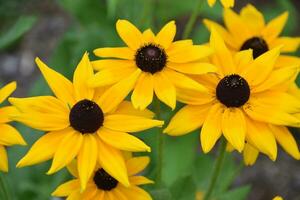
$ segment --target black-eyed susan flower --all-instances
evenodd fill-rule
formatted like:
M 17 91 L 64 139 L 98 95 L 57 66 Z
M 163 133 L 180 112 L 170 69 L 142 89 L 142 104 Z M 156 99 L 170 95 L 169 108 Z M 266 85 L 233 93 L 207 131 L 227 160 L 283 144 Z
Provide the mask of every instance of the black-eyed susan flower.
M 0 131 L 1 129 L 0 138 L 0 170 L 6 172 L 8 171 L 8 160 L 7 153 L 5 148 L 6 146 L 19 145 L 26 145 L 26 143 L 22 137 L 16 129 L 7 123 L 11 122 L 12 121 L 11 116 L 16 114 L 17 113 L 16 109 L 12 106 L 5 106 L 0 108 Z M 11 82 L 0 89 L 0 103 L 1 105 L 16 88 L 16 82 Z
M 80 187 L 80 181 L 78 178 L 78 173 L 76 169 L 68 168 L 69 170 L 76 179 L 70 181 L 63 184 L 56 189 L 52 194 L 53 196 L 62 197 L 67 197 L 67 199 L 94 200 L 124 200 L 128 199 L 133 200 L 152 200 L 151 196 L 144 190 L 139 187 L 141 185 L 154 183 L 145 177 L 140 175 L 140 172 L 145 169 L 149 162 L 149 157 L 134 157 L 126 161 L 126 166 L 128 171 L 130 186 L 128 187 L 125 186 L 104 170 L 103 168 L 99 167 L 95 170 L 92 176 L 89 180 L 86 189 L 82 191 Z
M 132 24 L 125 20 L 118 20 L 116 24 L 116 28 L 119 35 L 128 47 L 100 48 L 93 51 L 97 56 L 111 59 L 103 59 L 92 62 L 94 69 L 100 71 L 87 83 L 92 87 L 96 87 L 110 85 L 114 85 L 105 93 L 107 104 L 113 107 L 121 101 L 133 90 L 131 100 L 135 108 L 144 109 L 152 102 L 153 93 L 163 102 L 173 109 L 176 107 L 176 88 L 191 89 L 199 91 L 203 91 L 204 87 L 181 73 L 194 74 L 202 74 L 216 70 L 215 67 L 208 63 L 198 61 L 199 59 L 204 58 L 211 54 L 212 50 L 208 46 L 202 45 L 193 45 L 192 40 L 182 40 L 173 42 L 176 32 L 176 26 L 174 21 L 170 22 L 163 27 L 160 32 L 156 35 L 149 29 L 142 33 Z
M 211 58 L 211 62 L 219 67 L 219 71 L 214 74 L 202 75 L 196 78 L 200 82 L 204 84 L 210 91 L 209 96 L 206 93 L 185 91 L 185 95 L 178 97 L 179 101 L 189 104 L 181 109 L 173 118 L 168 126 L 164 131 L 170 135 L 176 136 L 185 134 L 202 126 L 200 138 L 202 146 L 204 152 L 209 152 L 223 133 L 228 142 L 236 149 L 240 152 L 244 149 L 245 141 L 260 151 L 266 154 L 274 161 L 277 155 L 277 148 L 276 139 L 284 148 L 286 144 L 292 144 L 294 140 L 290 135 L 285 135 L 286 132 L 273 130 L 271 126 L 281 126 L 285 125 L 294 126 L 299 126 L 299 119 L 292 114 L 299 112 L 300 107 L 300 103 L 298 99 L 289 94 L 283 89 L 282 84 L 291 79 L 297 74 L 299 66 L 291 66 L 274 69 L 274 65 L 280 53 L 280 48 L 275 48 L 263 54 L 254 60 L 252 56 L 252 50 L 247 50 L 239 52 L 233 55 L 226 46 L 221 36 L 213 29 L 211 35 L 210 44 L 214 49 L 215 53 Z
M 219 32 L 225 41 L 226 45 L 232 50 L 237 52 L 242 50 L 253 49 L 253 57 L 256 58 L 269 50 L 273 49 L 275 47 L 282 45 L 281 52 L 286 53 L 295 52 L 298 48 L 300 44 L 300 37 L 292 37 L 280 36 L 281 33 L 287 21 L 288 17 L 288 12 L 285 12 L 267 23 L 265 21 L 263 14 L 250 4 L 241 9 L 239 14 L 230 9 L 224 9 L 224 19 L 225 27 L 222 26 L 215 22 L 205 19 L 204 23 L 209 30 L 213 27 Z M 286 66 L 287 62 L 291 63 L 298 62 L 299 64 L 299 59 L 295 57 L 286 55 L 281 55 L 277 61 L 276 66 Z
M 143 111 L 139 111 L 134 109 L 129 102 L 122 102 L 119 106 L 111 107 L 106 103 L 110 101 L 103 98 L 101 89 L 96 90 L 87 86 L 86 81 L 93 76 L 93 70 L 86 52 L 74 72 L 73 83 L 58 73 L 46 66 L 38 57 L 35 61 L 55 96 L 42 96 L 26 98 L 10 98 L 9 100 L 21 113 L 14 118 L 18 121 L 33 128 L 44 131 L 49 131 L 38 140 L 31 148 L 27 154 L 19 162 L 17 166 L 21 167 L 36 164 L 53 158 L 53 162 L 48 174 L 54 173 L 67 165 L 75 158 L 77 158 L 79 176 L 82 188 L 85 188 L 87 182 L 92 175 L 97 162 L 101 165 L 106 172 L 125 185 L 129 185 L 125 162 L 121 154 L 120 150 L 133 151 L 150 151 L 150 147 L 140 140 L 127 132 L 138 132 L 156 126 L 161 126 L 164 122 L 156 120 L 152 120 L 153 113 L 147 110 Z
M 235 0 L 220 0 L 221 4 L 226 8 L 233 7 L 235 2 Z M 213 7 L 215 5 L 216 1 L 217 0 L 207 0 L 208 3 L 210 7 Z

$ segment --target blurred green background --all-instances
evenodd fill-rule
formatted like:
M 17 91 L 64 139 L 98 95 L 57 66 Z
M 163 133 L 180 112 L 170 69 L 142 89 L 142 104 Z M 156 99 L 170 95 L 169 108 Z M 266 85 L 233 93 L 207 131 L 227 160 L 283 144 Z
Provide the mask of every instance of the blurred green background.
M 37 70 L 33 59 L 38 56 L 56 70 L 71 78 L 76 65 L 85 51 L 90 52 L 90 57 L 94 59 L 92 50 L 99 47 L 123 45 L 115 30 L 115 23 L 118 18 L 127 19 L 143 30 L 150 27 L 156 32 L 168 21 L 175 19 L 178 27 L 176 38 L 180 39 L 190 14 L 199 0 L 73 0 L 45 1 L 31 0 L 0 0 L 0 83 L 3 84 L 13 80 L 18 80 L 18 88 L 14 95 L 19 97 L 50 94 L 49 89 Z M 265 157 L 261 155 L 255 167 L 245 168 L 240 167 L 241 156 L 237 154 L 227 154 L 225 164 L 214 195 L 215 199 L 222 200 L 267 200 L 278 194 L 290 200 L 300 200 L 300 165 L 281 151 L 275 164 Z M 154 199 L 165 200 L 194 200 L 196 191 L 203 192 L 207 188 L 213 165 L 215 152 L 205 156 L 200 152 L 198 131 L 186 136 L 176 138 L 166 137 L 165 160 L 163 172 L 163 178 L 166 184 L 164 188 L 158 190 L 151 187 L 146 188 L 152 193 Z M 10 162 L 10 173 L 1 175 L 5 180 L 10 197 L 17 200 L 44 200 L 51 199 L 50 194 L 59 184 L 71 178 L 68 173 L 64 170 L 53 176 L 45 175 L 50 163 L 19 169 L 14 167 L 19 159 L 25 154 L 31 144 L 39 138 L 43 133 L 15 124 L 28 142 L 29 146 L 25 147 L 13 147 L 8 149 Z M 300 33 L 299 16 L 300 2 L 296 0 L 269 0 L 264 1 L 236 0 L 236 11 L 249 2 L 255 5 L 264 13 L 267 20 L 271 19 L 287 9 L 290 13 L 290 17 L 283 35 L 296 35 Z M 218 4 L 213 8 L 209 8 L 205 2 L 198 17 L 191 36 L 195 43 L 206 43 L 209 36 L 208 32 L 200 21 L 205 17 L 222 22 L 222 7 Z M 147 175 L 154 177 L 156 138 L 158 130 L 154 129 L 140 135 L 153 149 L 152 162 L 147 171 Z M 168 120 L 173 114 L 169 108 L 163 107 L 164 118 Z

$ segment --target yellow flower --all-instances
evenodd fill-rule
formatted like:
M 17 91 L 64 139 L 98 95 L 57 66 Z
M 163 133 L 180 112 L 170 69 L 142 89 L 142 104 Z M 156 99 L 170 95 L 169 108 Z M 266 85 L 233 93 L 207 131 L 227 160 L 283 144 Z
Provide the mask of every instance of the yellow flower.
M 66 166 L 75 158 L 77 158 L 79 175 L 81 182 L 81 187 L 84 189 L 88 180 L 91 176 L 97 162 L 109 173 L 119 181 L 128 186 L 129 184 L 125 163 L 120 150 L 133 151 L 150 151 L 150 147 L 140 140 L 127 132 L 136 132 L 157 126 L 162 126 L 163 122 L 156 120 L 152 120 L 153 113 L 147 110 L 143 111 L 135 110 L 129 102 L 123 102 L 118 106 L 113 108 L 106 104 L 114 99 L 107 100 L 100 89 L 97 90 L 87 87 L 86 80 L 93 76 L 93 70 L 86 52 L 74 72 L 73 83 L 58 73 L 46 66 L 41 60 L 37 58 L 36 62 L 43 75 L 56 97 L 50 96 L 42 96 L 26 98 L 10 98 L 9 101 L 18 108 L 21 114 L 14 119 L 36 129 L 49 132 L 42 136 L 31 148 L 25 157 L 16 166 L 21 167 L 36 164 L 53 158 L 53 162 L 48 174 L 54 173 Z
M 0 128 L 1 132 L 0 141 L 0 170 L 6 172 L 8 171 L 8 160 L 7 153 L 5 148 L 6 146 L 19 145 L 26 145 L 26 143 L 22 137 L 16 129 L 8 124 L 7 123 L 11 122 L 11 116 L 16 114 L 17 110 L 12 106 L 5 106 L 1 108 L 0 109 Z M 16 82 L 11 82 L 0 89 L 0 104 L 4 102 L 7 98 L 16 88 Z
M 220 1 L 225 8 L 233 7 L 234 5 L 234 0 L 220 0 Z M 210 7 L 213 7 L 216 2 L 216 0 L 207 0 L 208 3 Z
M 273 130 L 271 126 L 279 126 L 283 125 L 296 126 L 300 126 L 300 120 L 291 114 L 299 112 L 300 106 L 299 100 L 286 92 L 282 85 L 289 80 L 293 78 L 298 71 L 298 66 L 291 66 L 274 69 L 274 64 L 280 53 L 280 48 L 275 48 L 265 53 L 253 61 L 252 54 L 252 50 L 247 50 L 239 52 L 234 55 L 229 51 L 220 35 L 213 29 L 211 34 L 210 45 L 215 49 L 215 54 L 211 58 L 211 62 L 219 67 L 218 73 L 214 74 L 202 75 L 196 79 L 210 89 L 210 94 L 190 92 L 186 90 L 184 95 L 178 97 L 179 101 L 189 104 L 180 110 L 173 118 L 168 126 L 164 131 L 170 135 L 182 135 L 194 130 L 202 126 L 200 138 L 202 146 L 204 152 L 209 152 L 223 133 L 228 142 L 236 149 L 240 152 L 244 149 L 245 141 L 253 146 L 261 152 L 265 153 L 274 161 L 277 155 L 277 150 L 276 139 L 284 148 L 288 148 L 292 151 L 296 150 L 293 145 L 289 146 L 288 144 L 293 144 L 294 138 L 290 135 L 286 135 L 282 132 Z
M 204 20 L 204 24 L 205 24 L 209 30 L 213 27 L 219 32 L 225 41 L 226 45 L 232 50 L 237 52 L 241 50 L 252 49 L 253 51 L 253 57 L 255 58 L 266 52 L 271 49 L 278 46 L 283 45 L 281 52 L 284 53 L 295 52 L 298 48 L 300 44 L 300 37 L 290 37 L 280 36 L 281 33 L 287 21 L 288 17 L 288 12 L 285 12 L 279 16 L 273 19 L 266 24 L 263 14 L 257 10 L 254 6 L 249 4 L 241 10 L 240 14 L 235 13 L 232 9 L 224 9 L 224 21 L 226 28 L 214 22 L 207 19 Z M 278 59 L 276 65 L 278 67 L 287 65 L 287 63 L 291 63 L 300 62 L 299 58 L 285 55 L 281 55 Z
M 148 165 L 149 161 L 149 157 L 135 157 L 126 161 L 126 166 L 128 171 L 130 186 L 126 187 L 121 183 L 120 183 L 113 177 L 102 168 L 100 167 L 94 172 L 87 185 L 86 189 L 82 191 L 80 188 L 80 181 L 77 179 L 72 180 L 63 184 L 56 189 L 52 194 L 53 196 L 64 197 L 68 197 L 67 199 L 94 200 L 120 200 L 124 199 L 137 200 L 143 199 L 144 200 L 152 200 L 151 196 L 144 190 L 139 187 L 141 185 L 154 183 L 152 181 L 143 176 L 139 175 L 142 170 Z M 69 167 L 69 171 L 71 172 L 74 177 L 78 177 L 78 173 L 73 169 Z
M 284 199 L 280 196 L 277 196 L 272 199 L 274 200 L 282 200 Z
M 176 32 L 176 26 L 174 21 L 168 22 L 155 37 L 150 28 L 142 33 L 132 24 L 125 20 L 118 20 L 116 24 L 116 28 L 119 35 L 128 47 L 100 48 L 93 51 L 97 56 L 107 58 L 114 58 L 112 59 L 103 59 L 92 62 L 94 69 L 100 71 L 87 83 L 92 87 L 96 87 L 109 85 L 113 85 L 105 94 L 110 102 L 107 103 L 114 106 L 124 99 L 133 89 L 131 100 L 135 108 L 144 109 L 152 102 L 153 92 L 163 102 L 174 109 L 176 105 L 176 88 L 191 89 L 199 91 L 206 90 L 201 85 L 181 73 L 194 74 L 202 74 L 216 70 L 216 68 L 208 63 L 199 62 L 198 60 L 209 56 L 212 52 L 211 48 L 204 45 L 193 45 L 192 40 L 184 40 L 173 42 Z

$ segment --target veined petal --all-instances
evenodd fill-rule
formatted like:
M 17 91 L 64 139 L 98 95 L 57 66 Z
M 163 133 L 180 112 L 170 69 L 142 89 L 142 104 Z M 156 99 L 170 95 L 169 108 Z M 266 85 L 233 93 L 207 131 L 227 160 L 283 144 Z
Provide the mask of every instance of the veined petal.
M 129 180 L 131 184 L 139 186 L 139 185 L 152 184 L 155 182 L 143 176 L 133 176 L 129 178 Z
M 141 172 L 147 167 L 150 162 L 150 158 L 147 156 L 141 156 L 137 157 L 133 157 L 127 160 L 126 163 L 127 168 L 128 172 L 128 175 L 131 176 L 135 175 Z
M 1 108 L 0 109 L 0 123 L 5 123 L 10 122 L 12 121 L 12 117 L 16 116 L 20 113 L 19 112 L 16 108 L 17 107 L 11 106 L 6 106 Z
M 129 76 L 135 72 L 136 70 L 136 68 L 132 66 L 127 68 L 120 67 L 122 68 L 109 68 L 102 70 L 99 72 L 94 75 L 96 76 L 94 76 L 87 81 L 88 85 L 91 87 L 101 87 L 110 85 L 114 84 L 123 79 Z
M 140 152 L 144 151 L 151 152 L 151 148 L 142 141 L 136 137 L 127 133 L 118 131 L 114 131 L 106 128 L 103 128 L 98 131 L 98 133 L 99 137 L 103 140 L 102 141 L 110 145 L 111 146 L 121 150 L 135 152 Z
M 26 155 L 18 162 L 17 167 L 23 167 L 27 166 L 32 165 L 46 161 L 53 157 L 60 143 L 65 136 L 69 134 L 67 133 L 71 131 L 74 131 L 70 128 L 65 130 L 59 131 L 55 131 L 47 133 L 44 135 L 34 143 Z
M 246 117 L 247 129 L 247 133 L 246 135 L 247 141 L 257 149 L 270 157 L 271 160 L 275 161 L 277 156 L 277 147 L 275 138 L 267 124 L 256 121 L 251 120 L 250 118 Z
M 164 123 L 163 121 L 148 119 L 143 117 L 128 115 L 113 114 L 105 117 L 104 123 L 103 126 L 109 129 L 117 131 L 128 132 L 137 132 L 148 129 L 154 127 L 159 127 L 163 125 Z
M 16 82 L 11 82 L 0 89 L 0 104 L 12 94 L 15 90 L 17 86 Z
M 99 144 L 98 146 L 99 150 L 98 159 L 103 169 L 109 174 L 124 185 L 129 186 L 130 184 L 128 178 L 127 170 L 126 167 L 124 159 L 122 155 L 121 151 L 118 150 L 106 144 L 100 140 L 98 140 Z
M 153 92 L 154 88 L 153 83 L 153 79 L 152 74 L 148 73 L 142 73 L 136 83 L 135 87 L 131 96 L 131 100 L 133 105 L 136 109 L 144 110 L 152 101 L 153 97 Z
M 241 75 L 247 80 L 250 85 L 251 86 L 255 86 L 265 81 L 272 71 L 274 67 L 275 63 L 277 59 L 280 54 L 280 47 L 277 47 L 263 54 L 257 58 L 246 68 L 241 72 Z
M 158 98 L 159 99 L 174 110 L 176 106 L 176 90 L 174 86 L 171 82 L 165 75 L 163 72 L 158 72 L 153 75 L 154 90 L 156 95 Z
M 128 21 L 126 20 L 118 20 L 116 24 L 116 29 L 119 35 L 122 39 L 128 46 L 130 48 L 133 50 L 135 50 L 139 48 L 143 43 L 143 39 L 142 34 L 135 26 Z
M 197 106 L 187 105 L 178 111 L 171 120 L 167 127 L 168 128 L 165 128 L 163 132 L 169 134 L 167 135 L 177 136 L 186 134 L 202 126 L 209 109 L 209 107 L 205 105 L 203 106 Z M 184 122 L 189 122 L 187 123 L 182 123 Z
M 53 161 L 51 167 L 47 173 L 48 175 L 56 172 L 66 166 L 77 156 L 80 149 L 82 145 L 83 138 L 83 134 L 76 132 L 75 130 L 72 132 L 68 132 L 68 135 L 65 136 L 60 143 L 54 155 Z
M 296 38 L 290 37 L 280 37 L 275 39 L 273 39 L 275 40 L 271 43 L 270 48 L 273 48 L 277 46 L 282 46 L 281 52 L 294 52 L 299 48 L 300 42 L 300 37 L 294 37 Z
M 216 60 L 217 59 L 220 66 L 218 66 L 225 75 L 232 74 L 234 74 L 236 71 L 233 61 L 233 57 L 231 53 L 224 43 L 224 41 L 219 34 L 215 29 L 212 29 L 211 31 L 210 42 L 211 47 L 213 48 L 215 53 L 213 56 Z
M 222 118 L 222 113 L 224 112 L 224 108 L 219 103 L 215 103 L 210 109 L 203 124 L 200 135 L 201 144 L 202 148 L 205 153 L 209 152 L 213 147 L 222 134 L 221 126 Z
M 266 25 L 264 31 L 263 29 L 262 34 L 263 38 L 267 38 L 265 39 L 270 43 L 277 37 L 279 36 L 283 29 L 287 21 L 288 17 L 288 12 L 284 12 L 284 13 L 277 17 L 273 19 Z
M 96 49 L 93 51 L 95 55 L 99 57 L 110 58 L 118 58 L 123 59 L 134 60 L 135 55 L 135 51 L 134 51 L 127 47 L 108 47 L 104 48 L 100 48 Z
M 174 39 L 174 38 L 176 34 L 176 26 L 175 21 L 171 21 L 165 25 L 156 36 L 155 40 L 157 44 L 161 45 L 164 49 L 167 49 L 171 44 Z
M 259 153 L 259 151 L 258 150 L 248 143 L 246 143 L 245 146 L 243 153 L 244 164 L 247 166 L 252 166 L 256 161 L 258 157 Z
M 246 132 L 246 123 L 244 118 L 244 114 L 242 112 L 239 108 L 226 108 L 222 116 L 222 130 L 225 137 L 230 144 L 241 153 L 244 148 Z
M 285 151 L 296 159 L 299 160 L 300 158 L 300 153 L 296 142 L 293 136 L 286 127 L 282 126 L 273 126 L 272 124 L 271 128 L 272 132 L 274 135 L 278 143 L 282 146 Z
M 135 66 L 135 65 L 134 61 L 130 60 L 111 59 L 110 59 L 103 59 L 99 60 L 91 61 L 91 64 L 94 70 L 99 71 L 103 70 L 116 69 L 121 69 Z
M 8 159 L 6 150 L 4 146 L 2 145 L 0 145 L 0 170 L 4 172 L 8 172 Z
M 7 124 L 0 124 L 0 131 L 1 129 L 0 136 L 0 142 L 1 146 L 3 145 L 7 146 L 16 145 L 26 145 L 26 143 L 23 138 L 17 130 L 13 127 Z
M 91 100 L 93 98 L 94 94 L 94 89 L 90 88 L 87 84 L 87 80 L 88 80 L 93 77 L 94 73 L 88 55 L 87 51 L 83 56 L 76 69 L 74 73 L 73 81 L 75 97 L 76 101 L 81 101 L 79 100 L 87 99 Z
M 207 90 L 205 87 L 192 79 L 185 75 L 177 72 L 173 70 L 167 69 L 165 69 L 163 73 L 165 73 L 168 78 L 176 88 L 189 89 L 198 91 L 202 92 L 206 92 Z
M 192 62 L 207 57 L 213 53 L 213 51 L 209 46 L 205 45 L 188 45 L 190 46 L 182 47 L 181 50 L 175 51 L 169 51 L 167 52 L 168 56 L 168 60 L 171 62 L 178 63 L 183 63 Z
M 153 118 L 155 114 L 151 111 L 147 109 L 143 110 L 139 110 L 134 108 L 131 102 L 127 101 L 122 101 L 117 108 L 113 113 L 115 114 L 126 115 L 130 115 L 143 117 L 148 118 Z
M 141 69 L 137 69 L 134 73 L 132 73 L 129 77 L 125 78 L 114 85 L 104 93 L 101 97 L 98 102 L 102 110 L 106 113 L 107 113 L 111 111 L 117 107 L 125 98 L 133 88 L 136 82 L 136 81 L 141 73 Z
M 51 89 L 57 98 L 70 105 L 73 105 L 75 101 L 74 96 L 74 92 L 73 85 L 70 81 L 60 74 L 50 68 L 38 58 L 36 58 L 35 61 L 48 84 Z
M 222 37 L 227 45 L 233 49 L 234 49 L 238 50 L 240 48 L 240 44 L 238 43 L 237 42 L 229 32 L 222 26 L 215 22 L 208 19 L 204 19 L 203 22 L 204 24 L 210 32 L 213 29 L 215 29 Z
M 210 72 L 215 72 L 217 71 L 217 67 L 209 63 L 202 62 L 198 62 L 180 63 L 173 63 L 169 62 L 167 66 L 168 67 L 175 70 L 183 73 L 192 74 L 204 74 Z
M 252 32 L 258 34 L 258 36 L 263 28 L 264 28 L 265 24 L 264 18 L 263 14 L 256 9 L 253 5 L 249 4 L 243 8 L 242 9 L 240 13 L 240 15 L 245 24 L 250 28 Z
M 193 41 L 189 39 L 185 39 L 187 40 L 181 40 L 173 42 L 167 50 L 166 48 L 166 51 L 168 55 L 175 54 L 182 51 L 182 49 L 186 47 L 190 47 L 193 46 Z
M 77 191 L 80 187 L 80 185 L 79 180 L 75 179 L 77 180 L 72 180 L 65 183 L 59 186 L 51 195 L 53 196 L 64 197 L 70 195 L 72 193 Z
M 78 173 L 80 181 L 80 187 L 82 191 L 86 189 L 87 184 L 92 175 L 95 168 L 98 157 L 98 143 L 94 135 L 90 134 L 83 135 L 81 150 L 80 148 L 77 159 Z

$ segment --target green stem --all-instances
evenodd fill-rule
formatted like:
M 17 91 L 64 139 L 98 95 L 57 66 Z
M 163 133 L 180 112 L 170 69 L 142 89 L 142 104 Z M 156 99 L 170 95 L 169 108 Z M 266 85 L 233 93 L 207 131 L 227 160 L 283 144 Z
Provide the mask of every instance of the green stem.
M 204 3 L 202 3 L 206 0 L 196 0 L 196 4 L 192 13 L 188 21 L 183 33 L 183 39 L 187 39 L 190 35 L 192 31 L 192 29 L 198 16 L 201 9 Z
M 225 155 L 226 146 L 226 142 L 224 138 L 222 138 L 219 153 L 218 158 L 217 158 L 213 173 L 211 178 L 211 182 L 210 183 L 207 191 L 205 195 L 203 200 L 209 200 L 213 192 L 217 182 L 217 180 L 220 174 L 224 159 Z
M 6 181 L 4 179 L 3 174 L 0 174 L 0 190 L 4 199 L 7 200 L 11 200 L 12 198 L 10 197 L 6 183 Z
M 161 131 L 161 127 L 160 129 L 159 127 L 157 135 L 158 147 L 157 146 L 158 152 L 158 160 L 157 171 L 156 184 L 159 186 L 163 185 L 162 184 L 162 176 L 163 160 L 164 142 L 164 136 Z M 156 96 L 154 101 L 155 105 L 155 111 L 156 117 L 159 121 L 161 118 L 161 111 L 160 102 L 158 98 Z

